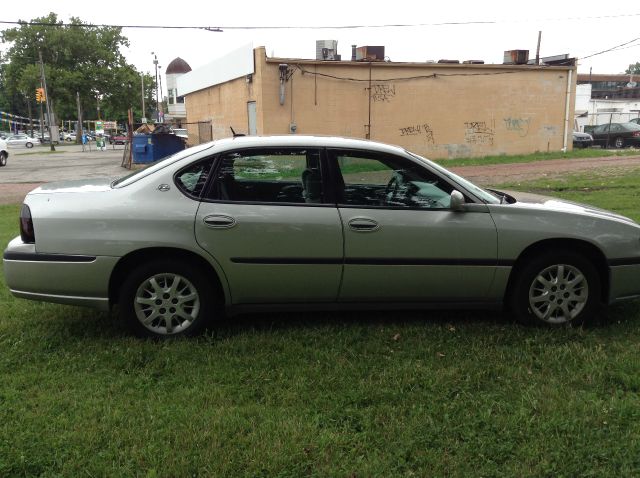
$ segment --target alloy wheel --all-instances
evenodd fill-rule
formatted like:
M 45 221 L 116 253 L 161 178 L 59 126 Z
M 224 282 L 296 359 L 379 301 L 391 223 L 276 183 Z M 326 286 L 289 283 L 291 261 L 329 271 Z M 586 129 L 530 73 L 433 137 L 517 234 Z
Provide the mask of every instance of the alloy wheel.
M 198 317 L 200 309 L 200 297 L 197 289 L 187 278 L 175 273 L 158 273 L 148 278 L 138 287 L 134 299 L 134 310 L 137 318 L 144 327 L 156 334 L 163 335 L 170 335 L 182 332 L 191 326 Z
M 546 268 L 536 275 L 529 289 L 529 307 L 538 319 L 553 324 L 567 323 L 577 317 L 584 308 L 587 303 L 589 295 L 589 288 L 585 275 L 577 268 L 568 264 L 555 264 Z

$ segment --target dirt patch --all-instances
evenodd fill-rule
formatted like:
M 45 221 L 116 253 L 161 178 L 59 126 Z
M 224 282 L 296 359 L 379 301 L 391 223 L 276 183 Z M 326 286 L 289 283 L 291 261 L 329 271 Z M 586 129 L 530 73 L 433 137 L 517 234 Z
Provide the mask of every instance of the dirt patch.
M 456 173 L 481 185 L 494 185 L 504 183 L 522 182 L 547 177 L 551 179 L 570 173 L 581 173 L 590 172 L 600 175 L 611 175 L 623 173 L 626 171 L 640 168 L 640 155 L 636 156 L 625 156 L 592 158 L 547 160 L 527 163 L 497 164 L 482 166 L 466 166 L 449 168 Z M 446 168 L 446 162 L 442 163 Z
M 8 184 L 0 184 L 0 204 L 11 204 L 22 203 L 23 200 L 26 194 L 43 183 L 10 183 Z

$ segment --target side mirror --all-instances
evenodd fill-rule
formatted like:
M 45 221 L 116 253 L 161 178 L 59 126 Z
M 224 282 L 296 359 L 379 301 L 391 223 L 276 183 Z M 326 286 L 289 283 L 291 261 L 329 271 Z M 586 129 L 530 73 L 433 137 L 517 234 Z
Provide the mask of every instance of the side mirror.
M 450 209 L 454 211 L 461 211 L 465 203 L 465 199 L 462 193 L 456 190 L 452 190 L 450 197 Z

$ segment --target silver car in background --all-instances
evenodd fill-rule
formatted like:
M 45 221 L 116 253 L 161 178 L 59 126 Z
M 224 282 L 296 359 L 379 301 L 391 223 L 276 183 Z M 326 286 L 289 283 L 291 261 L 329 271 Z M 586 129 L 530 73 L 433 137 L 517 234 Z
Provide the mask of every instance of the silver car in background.
M 555 325 L 580 323 L 592 317 L 600 306 L 640 295 L 640 226 L 628 218 L 598 208 L 550 198 L 482 189 L 434 163 L 398 147 L 368 141 L 329 137 L 286 136 L 229 138 L 191 148 L 119 179 L 72 181 L 43 185 L 26 196 L 20 216 L 21 235 L 10 242 L 3 255 L 7 287 L 17 297 L 108 309 L 115 304 L 137 335 L 159 337 L 195 334 L 222 314 L 265 309 L 307 309 L 460 307 L 507 307 L 518 321 Z
M 17 133 L 7 137 L 7 142 L 8 146 L 13 147 L 22 147 L 31 148 L 35 145 L 40 145 L 40 140 L 23 133 Z

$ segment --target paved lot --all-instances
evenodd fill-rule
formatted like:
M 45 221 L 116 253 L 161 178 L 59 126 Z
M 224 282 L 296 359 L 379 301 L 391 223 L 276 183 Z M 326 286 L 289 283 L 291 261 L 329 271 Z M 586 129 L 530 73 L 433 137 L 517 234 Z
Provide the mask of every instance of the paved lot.
M 130 171 L 121 166 L 125 146 L 108 146 L 105 151 L 96 151 L 94 144 L 84 152 L 81 145 L 56 145 L 56 152 L 51 152 L 49 146 L 41 146 L 30 149 L 22 148 L 10 148 L 8 164 L 0 170 L 0 204 L 13 203 L 20 203 L 25 194 L 42 183 L 72 179 L 82 179 L 96 177 L 118 177 L 126 174 Z

